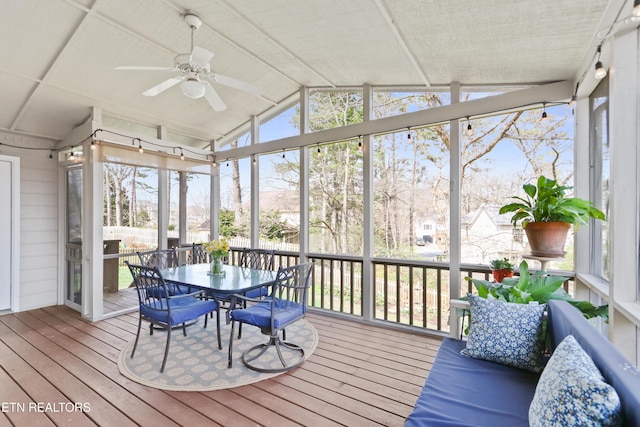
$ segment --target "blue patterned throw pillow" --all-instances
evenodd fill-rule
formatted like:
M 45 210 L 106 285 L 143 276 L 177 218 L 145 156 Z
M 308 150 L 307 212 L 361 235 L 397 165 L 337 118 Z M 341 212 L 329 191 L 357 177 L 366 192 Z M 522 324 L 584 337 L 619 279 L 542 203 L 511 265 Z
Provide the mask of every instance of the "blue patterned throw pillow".
M 499 363 L 524 369 L 535 372 L 541 372 L 544 366 L 543 360 L 544 346 L 542 334 L 542 319 L 546 305 L 535 305 L 508 303 L 493 299 L 487 299 L 469 294 L 471 318 L 470 330 L 466 347 L 463 353 L 471 357 Z
M 539 380 L 529 411 L 529 419 L 530 427 L 562 426 L 578 426 L 582 427 L 597 426 L 616 426 L 621 425 L 621 405 L 619 397 L 614 388 L 605 382 L 600 372 L 589 356 L 582 348 L 572 335 L 568 335 L 558 346 L 552 355 Z

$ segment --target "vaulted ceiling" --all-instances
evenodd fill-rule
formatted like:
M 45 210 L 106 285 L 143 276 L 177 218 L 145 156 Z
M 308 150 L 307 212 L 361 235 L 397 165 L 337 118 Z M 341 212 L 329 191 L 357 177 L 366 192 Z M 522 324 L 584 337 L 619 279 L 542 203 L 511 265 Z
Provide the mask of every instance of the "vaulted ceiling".
M 206 140 L 217 139 L 297 92 L 301 86 L 328 88 L 370 85 L 423 87 L 445 85 L 454 81 L 472 85 L 486 85 L 548 82 L 575 78 L 580 64 L 592 57 L 607 6 L 622 0 L 538 1 L 487 0 L 151 0 L 0 0 L 0 130 L 58 140 L 89 117 L 92 105 L 101 108 L 108 115 L 150 125 L 162 125 L 174 132 Z M 191 51 L 191 32 L 183 17 L 188 11 L 201 17 L 202 25 L 194 34 L 194 44 L 214 53 L 210 70 L 262 88 L 261 97 L 217 83 L 211 83 L 228 108 L 216 113 L 203 98 L 191 99 L 183 95 L 178 84 L 153 97 L 143 96 L 142 92 L 177 74 L 173 71 L 121 71 L 114 68 L 123 65 L 174 67 L 174 57 Z

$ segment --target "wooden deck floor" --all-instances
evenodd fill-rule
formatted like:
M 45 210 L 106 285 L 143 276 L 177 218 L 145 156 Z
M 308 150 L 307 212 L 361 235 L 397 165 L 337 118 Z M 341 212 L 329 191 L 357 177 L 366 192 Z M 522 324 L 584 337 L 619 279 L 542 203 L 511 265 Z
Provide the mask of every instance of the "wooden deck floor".
M 441 339 L 381 328 L 312 313 L 307 318 L 318 329 L 319 345 L 311 357 L 299 368 L 269 380 L 232 389 L 207 392 L 171 392 L 150 388 L 133 382 L 119 373 L 117 363 L 118 352 L 135 336 L 137 314 L 124 315 L 95 323 L 87 322 L 71 309 L 59 306 L 0 316 L 0 426 L 32 426 L 47 425 L 84 426 L 90 425 L 113 426 L 143 425 L 162 427 L 171 425 L 208 426 L 302 425 L 311 426 L 369 426 L 374 425 L 401 426 L 412 409 L 434 359 Z M 76 404 L 86 411 L 69 411 Z

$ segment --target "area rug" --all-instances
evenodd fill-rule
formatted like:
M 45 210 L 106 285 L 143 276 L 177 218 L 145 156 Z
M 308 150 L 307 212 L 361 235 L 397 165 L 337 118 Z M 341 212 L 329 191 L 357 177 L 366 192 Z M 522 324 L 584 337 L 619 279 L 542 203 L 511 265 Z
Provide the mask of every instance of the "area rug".
M 206 329 L 202 328 L 203 319 L 187 328 L 187 337 L 184 337 L 181 329 L 173 329 L 169 353 L 164 373 L 160 373 L 166 338 L 166 331 L 156 330 L 152 337 L 144 321 L 135 357 L 130 357 L 135 339 L 130 341 L 117 358 L 120 373 L 134 381 L 150 387 L 167 390 L 180 391 L 209 391 L 235 387 L 253 383 L 276 376 L 282 373 L 261 373 L 248 369 L 243 363 L 241 357 L 244 351 L 258 344 L 268 342 L 268 336 L 262 334 L 257 327 L 243 325 L 242 338 L 238 340 L 236 323 L 236 337 L 233 342 L 233 368 L 228 368 L 228 349 L 230 325 L 226 325 L 222 315 L 221 333 L 223 349 L 218 351 L 217 344 L 215 319 L 210 319 Z M 305 360 L 312 354 L 318 344 L 318 336 L 314 327 L 304 318 L 285 328 L 287 341 L 297 344 L 305 350 Z M 263 360 L 269 366 L 282 366 L 275 353 Z M 285 358 L 294 358 L 294 354 L 285 354 Z

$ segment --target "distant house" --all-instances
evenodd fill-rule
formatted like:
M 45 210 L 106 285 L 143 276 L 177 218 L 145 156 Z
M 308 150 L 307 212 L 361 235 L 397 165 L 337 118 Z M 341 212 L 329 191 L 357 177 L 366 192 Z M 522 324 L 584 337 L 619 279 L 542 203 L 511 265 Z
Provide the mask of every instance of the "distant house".
M 259 195 L 259 204 L 261 212 L 277 212 L 279 216 L 279 220 L 284 222 L 286 228 L 284 240 L 288 243 L 299 243 L 300 217 L 300 198 L 298 192 L 287 190 L 275 190 L 273 191 L 261 191 Z
M 510 221 L 510 215 L 499 215 L 499 206 L 489 206 L 485 205 L 465 215 L 461 220 L 462 259 L 467 263 L 478 263 L 485 264 L 492 259 L 501 258 L 515 259 L 521 257 L 527 241 L 523 237 L 523 230 L 519 227 L 514 229 Z
M 436 234 L 437 230 L 436 223 L 430 220 L 425 220 L 417 224 L 415 228 L 416 240 L 416 244 L 420 246 L 436 242 Z

